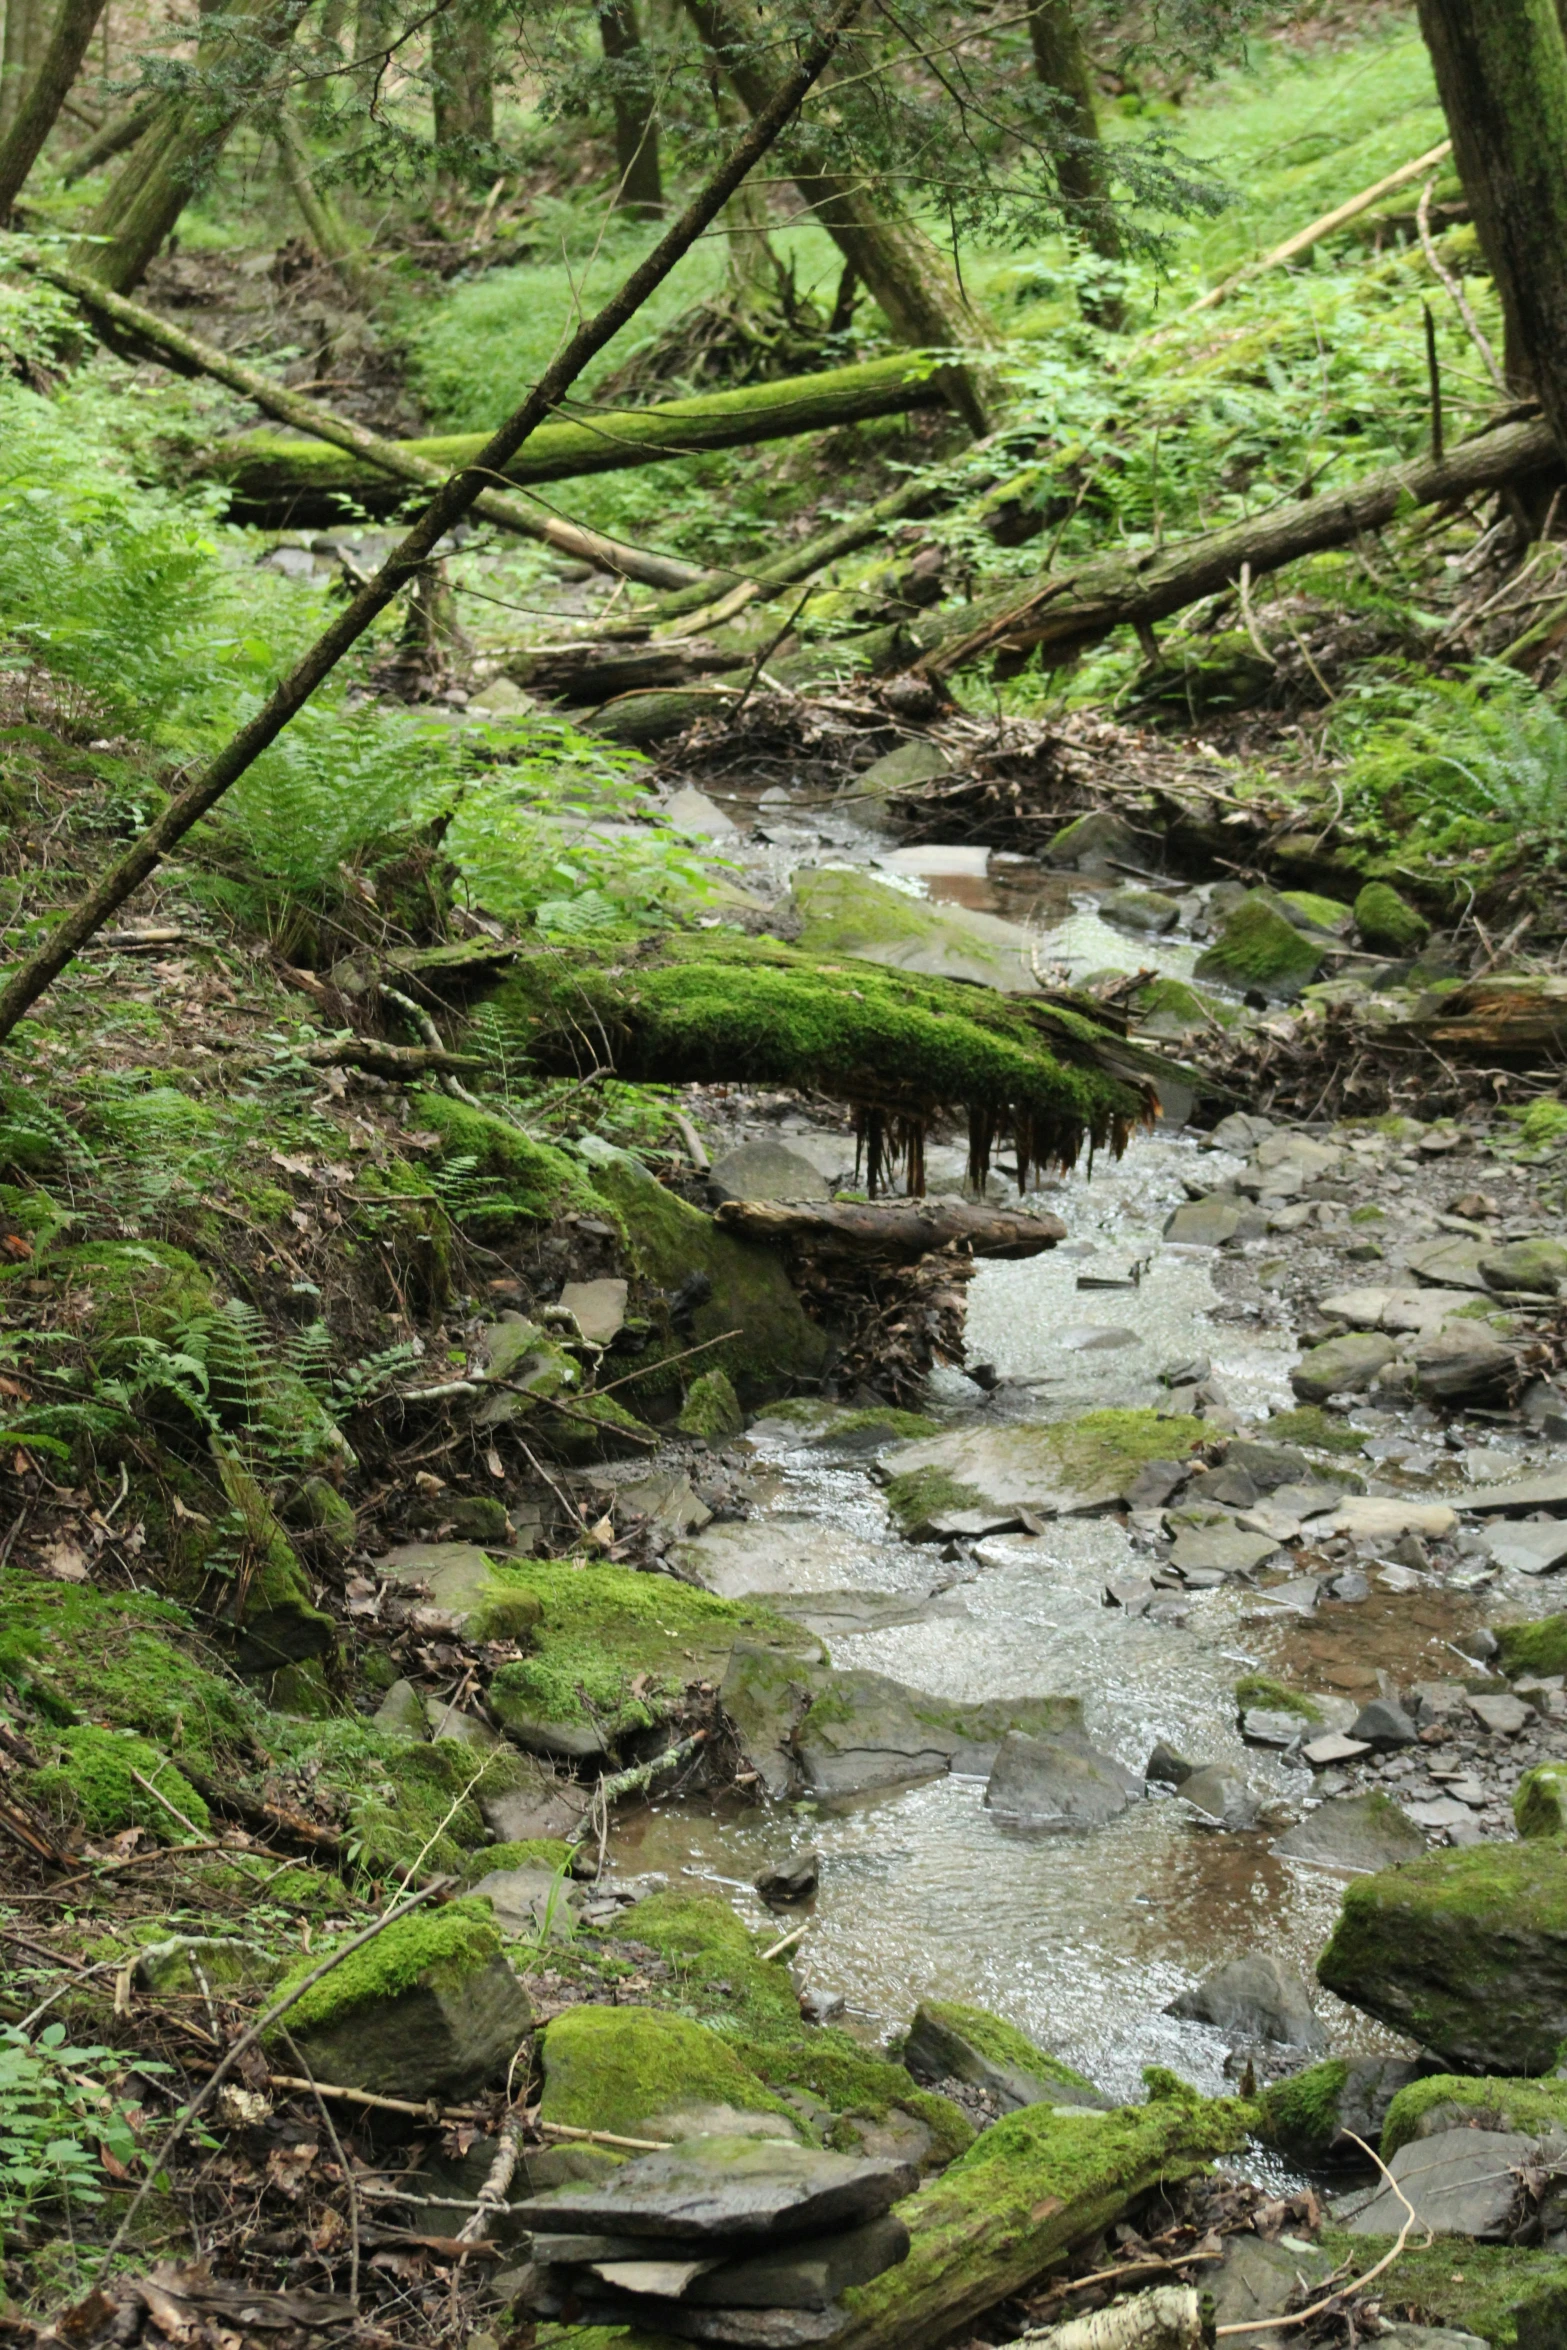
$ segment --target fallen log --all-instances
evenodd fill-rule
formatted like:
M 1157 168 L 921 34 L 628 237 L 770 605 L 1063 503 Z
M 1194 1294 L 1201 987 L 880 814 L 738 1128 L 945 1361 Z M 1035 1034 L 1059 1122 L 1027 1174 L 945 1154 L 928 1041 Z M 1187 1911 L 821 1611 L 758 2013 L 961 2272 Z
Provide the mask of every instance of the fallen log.
M 1203 2339 L 1200 2298 L 1196 2288 L 1178 2285 L 1158 2287 L 1103 2310 L 1042 2330 L 1032 2330 L 1003 2346 L 1001 2350 L 1200 2350 Z
M 990 653 L 1016 660 L 1037 648 L 1053 663 L 1069 659 L 1122 624 L 1147 627 L 1206 597 L 1238 585 L 1244 565 L 1253 579 L 1382 527 L 1405 508 L 1454 502 L 1562 462 L 1552 432 L 1544 420 L 1511 423 L 1452 447 L 1442 459 L 1424 457 L 1374 473 L 1345 489 L 1287 503 L 1195 540 L 1101 556 L 953 608 L 920 614 L 855 638 L 820 645 L 773 665 L 769 674 L 793 692 L 849 670 L 886 674 L 912 669 L 931 677 L 947 677 Z M 753 685 L 750 670 L 738 668 L 681 691 L 624 697 L 599 709 L 594 729 L 615 740 L 640 744 L 665 738 L 701 716 L 714 716 Z
M 1410 1034 L 1445 1051 L 1491 1059 L 1560 1063 L 1567 1051 L 1567 979 L 1546 976 L 1501 975 L 1476 978 L 1419 1006 L 1408 1026 Z
M 697 636 L 654 642 L 644 636 L 639 641 L 589 640 L 547 644 L 508 656 L 503 673 L 522 688 L 570 704 L 596 704 L 625 693 L 680 686 L 734 667 L 735 647 Z
M 409 445 L 391 442 L 284 385 L 66 265 L 36 256 L 24 256 L 18 263 L 74 297 L 111 348 L 146 346 L 179 373 L 203 374 L 228 386 L 274 417 L 364 460 L 391 480 L 423 488 L 440 486 L 445 471 Z M 701 576 L 692 565 L 625 545 L 559 518 L 541 514 L 498 492 L 484 492 L 473 504 L 480 517 L 597 568 L 660 589 L 675 589 Z
M 723 1203 L 715 1212 L 718 1225 L 744 1239 L 776 1244 L 803 1244 L 821 1253 L 911 1261 L 954 1244 L 980 1257 L 1017 1260 L 1043 1253 L 1066 1237 L 1066 1227 L 1057 1217 L 945 1198 L 858 1202 L 783 1202 L 767 1200 L 736 1200 Z
M 1153 2074 L 1157 2092 L 1146 2105 L 1091 2115 L 1035 2106 L 1007 2115 L 936 2180 L 894 2208 L 910 2229 L 910 2250 L 904 2263 L 842 2297 L 852 2315 L 834 2350 L 920 2350 L 966 2334 L 975 2319 L 1058 2263 L 1070 2248 L 1098 2236 L 1154 2185 L 1170 2186 L 1243 2140 L 1251 2108 L 1240 2099 L 1204 2100 L 1168 2075 Z
M 919 353 L 903 352 L 886 358 L 639 409 L 607 410 L 542 424 L 503 470 L 512 483 L 541 483 L 660 462 L 666 459 L 821 431 L 880 416 L 946 405 L 934 363 Z M 233 519 L 270 527 L 315 526 L 340 520 L 350 499 L 375 513 L 396 506 L 401 494 L 382 468 L 359 452 L 257 431 L 210 450 L 198 470 L 231 490 Z M 393 445 L 446 475 L 471 463 L 486 443 L 484 433 L 447 435 Z

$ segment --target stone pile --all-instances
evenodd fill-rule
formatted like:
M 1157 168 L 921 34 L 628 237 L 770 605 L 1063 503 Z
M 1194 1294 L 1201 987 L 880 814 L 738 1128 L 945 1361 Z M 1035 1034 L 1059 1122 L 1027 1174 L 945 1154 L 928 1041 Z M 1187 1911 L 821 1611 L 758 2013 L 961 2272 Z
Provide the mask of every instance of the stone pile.
M 630 2325 L 694 2341 L 788 2350 L 832 2343 L 852 2322 L 839 2296 L 903 2261 L 910 2236 L 891 2206 L 916 2186 L 911 2165 L 821 2151 L 774 2138 L 698 2137 L 527 2200 L 512 2210 L 532 2232 L 532 2276 L 524 2297 L 534 2314 L 578 2325 Z

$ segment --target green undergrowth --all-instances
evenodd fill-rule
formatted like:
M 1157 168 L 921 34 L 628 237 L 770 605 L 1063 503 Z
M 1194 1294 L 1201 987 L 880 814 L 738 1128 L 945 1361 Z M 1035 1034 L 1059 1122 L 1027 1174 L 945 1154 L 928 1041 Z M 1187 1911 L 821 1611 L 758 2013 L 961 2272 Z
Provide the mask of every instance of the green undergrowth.
M 307 2033 L 334 2025 L 361 2008 L 398 1997 L 426 1982 L 436 1988 L 455 1987 L 501 1954 L 503 1943 L 486 1901 L 465 1898 L 396 1921 L 298 1997 L 288 2014 L 289 2029 Z M 314 1971 L 325 1953 L 318 1949 L 293 1968 L 278 1987 L 279 1998 Z
M 466 1872 L 470 1881 L 491 1872 L 543 1867 L 562 1874 L 569 1869 L 573 1856 L 573 1847 L 560 1838 L 533 1838 L 494 1844 L 482 1848 L 468 1859 Z
M 1264 1441 L 1294 1444 L 1306 1450 L 1348 1456 L 1363 1451 L 1364 1436 L 1339 1416 L 1325 1412 L 1320 1406 L 1307 1405 L 1272 1414 L 1257 1432 Z
M 216 1771 L 252 1748 L 258 1716 L 250 1698 L 202 1660 L 191 1618 L 177 1606 L 146 1595 L 104 1592 L 93 1586 L 45 1581 L 14 1568 L 0 1572 L 0 1689 L 8 1683 L 48 1718 L 63 1725 L 84 1722 L 140 1733 L 175 1759 L 185 1758 L 204 1774 Z
M 444 1163 L 461 1165 L 476 1181 L 463 1219 L 481 1233 L 518 1221 L 549 1222 L 572 1211 L 603 1215 L 604 1207 L 590 1188 L 579 1161 L 551 1145 L 530 1138 L 510 1119 L 436 1091 L 411 1095 L 411 1106 L 419 1123 L 439 1136 Z
M 1088 1491 L 1116 1476 L 1130 1476 L 1142 1463 L 1157 1459 L 1182 1460 L 1213 1437 L 1211 1425 L 1191 1415 L 1163 1414 L 1147 1409 L 1099 1409 L 1037 1431 L 1038 1441 L 1058 1466 L 1064 1485 Z
M 1515 2350 L 1518 2338 L 1517 2310 L 1522 2302 L 1561 2284 L 1564 2269 L 1560 2254 L 1442 2236 L 1424 2245 L 1416 2234 L 1400 2253 L 1395 2270 L 1381 2281 L 1380 2300 L 1384 2319 L 1404 2320 L 1473 2335 L 1497 2350 Z M 1394 2239 L 1352 2234 L 1330 2225 L 1322 2230 L 1321 2248 L 1335 2267 L 1361 2274 L 1393 2249 Z
M 508 1565 L 508 1578 L 537 1596 L 543 1612 L 534 1633 L 535 1653 L 501 1667 L 492 1680 L 489 1699 L 502 1723 L 522 1720 L 586 1726 L 593 1719 L 614 1735 L 650 1725 L 668 1716 L 690 1681 L 721 1679 L 724 1663 L 736 1639 L 759 1642 L 793 1652 L 812 1645 L 800 1630 L 759 1602 L 727 1600 L 675 1580 L 608 1563 L 521 1561 Z M 640 1678 L 645 1686 L 633 1696 L 632 1683 Z

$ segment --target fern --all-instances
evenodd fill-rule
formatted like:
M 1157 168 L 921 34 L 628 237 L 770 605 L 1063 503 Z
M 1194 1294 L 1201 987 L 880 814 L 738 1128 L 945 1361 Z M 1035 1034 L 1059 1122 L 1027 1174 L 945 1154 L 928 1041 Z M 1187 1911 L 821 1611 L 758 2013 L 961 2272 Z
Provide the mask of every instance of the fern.
M 1344 781 L 1344 811 L 1391 842 L 1417 834 L 1436 850 L 1503 842 L 1537 849 L 1547 864 L 1557 862 L 1567 836 L 1567 720 L 1553 702 L 1516 672 L 1497 662 L 1480 662 L 1461 678 L 1443 679 L 1404 669 L 1361 673 L 1336 725 L 1337 744 L 1349 756 Z

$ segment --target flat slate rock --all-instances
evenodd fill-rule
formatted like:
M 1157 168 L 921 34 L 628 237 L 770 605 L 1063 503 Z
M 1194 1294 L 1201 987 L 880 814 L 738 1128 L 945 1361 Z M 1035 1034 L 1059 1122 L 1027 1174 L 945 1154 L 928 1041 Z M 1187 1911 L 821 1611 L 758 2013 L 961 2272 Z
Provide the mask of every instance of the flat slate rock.
M 573 1314 L 583 1338 L 593 1344 L 608 1346 L 624 1327 L 630 1285 L 623 1279 L 605 1277 L 587 1281 L 570 1281 L 563 1286 L 558 1304 Z
M 1415 2212 L 1417 2223 L 1438 2233 L 1491 2241 L 1508 2239 L 1522 2194 L 1518 2170 L 1538 2155 L 1538 2143 L 1523 2134 L 1464 2128 L 1410 2141 L 1399 2149 L 1388 2166 L 1392 2178 Z M 1396 2236 L 1408 2215 L 1398 2196 L 1385 2183 L 1347 2222 L 1349 2233 Z
M 913 2165 L 826 2152 L 780 2141 L 711 2136 L 632 2160 L 601 2179 L 578 2181 L 516 2203 L 512 2209 L 523 2225 L 540 2232 L 585 2231 L 633 2237 L 655 2236 L 681 2243 L 766 2243 L 856 2226 L 881 2218 L 918 2184 Z
M 1200 1827 L 1245 1830 L 1256 1824 L 1260 1801 L 1236 1770 L 1222 1764 L 1203 1766 L 1183 1778 L 1177 1786 L 1178 1799 L 1190 1806 L 1195 1825 Z
M 1214 1572 L 1227 1577 L 1246 1575 L 1277 1554 L 1280 1545 L 1270 1535 L 1247 1532 L 1232 1524 L 1184 1529 L 1177 1535 L 1170 1561 L 1183 1576 L 1193 1572 Z
M 1462 1497 L 1462 1507 L 1465 1514 L 1478 1513 L 1567 1509 L 1567 1471 L 1557 1471 L 1496 1484 L 1476 1487 Z
M 1457 1531 L 1457 1513 L 1448 1505 L 1393 1496 L 1348 1496 L 1335 1511 L 1324 1531 L 1366 1541 L 1394 1541 L 1408 1532 L 1430 1539 L 1443 1539 Z
M 1142 1790 L 1142 1782 L 1109 1756 L 1077 1742 L 1070 1744 L 1015 1732 L 1002 1739 L 984 1795 L 985 1807 L 1023 1826 L 1060 1829 L 1096 1826 L 1118 1815 Z
M 1407 1269 L 1426 1285 L 1489 1294 L 1489 1286 L 1480 1268 L 1481 1260 L 1492 1253 L 1488 1242 L 1470 1238 L 1447 1237 L 1420 1245 L 1406 1257 Z
M 1488 1555 L 1497 1566 L 1531 1575 L 1553 1572 L 1567 1560 L 1567 1521 L 1534 1522 L 1526 1520 L 1520 1523 L 1503 1522 L 1488 1529 L 1482 1537 Z
M 1425 1850 L 1425 1838 L 1395 1806 L 1375 1795 L 1326 1800 L 1280 1837 L 1275 1847 L 1279 1853 L 1320 1867 L 1354 1874 L 1373 1873 Z
M 711 1170 L 710 1183 L 719 1200 L 824 1201 L 831 1197 L 830 1186 L 811 1160 L 779 1141 L 757 1140 L 743 1143 L 717 1160 Z
M 958 1428 L 933 1438 L 916 1440 L 891 1448 L 877 1458 L 878 1473 L 888 1478 L 923 1469 L 940 1469 L 974 1495 L 973 1505 L 1013 1517 L 1023 1507 L 1042 1516 L 1082 1514 L 1111 1509 L 1120 1503 L 1127 1468 L 1120 1464 L 1093 1483 L 1074 1487 L 1062 1470 L 1056 1446 L 1060 1436 L 1060 1423 L 1019 1422 Z

